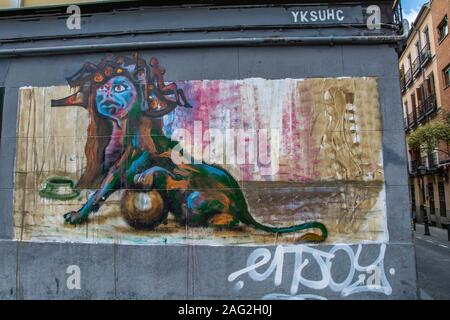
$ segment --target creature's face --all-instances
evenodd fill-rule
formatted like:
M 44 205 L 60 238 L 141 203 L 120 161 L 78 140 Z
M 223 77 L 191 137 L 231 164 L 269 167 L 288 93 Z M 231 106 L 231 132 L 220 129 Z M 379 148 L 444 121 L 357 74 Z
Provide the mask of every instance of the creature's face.
M 137 99 L 137 90 L 135 86 L 127 77 L 121 76 L 112 78 L 98 89 L 96 93 L 96 103 L 97 111 L 102 115 L 112 119 L 120 126 L 121 124 L 121 120 L 125 118 L 131 110 Z

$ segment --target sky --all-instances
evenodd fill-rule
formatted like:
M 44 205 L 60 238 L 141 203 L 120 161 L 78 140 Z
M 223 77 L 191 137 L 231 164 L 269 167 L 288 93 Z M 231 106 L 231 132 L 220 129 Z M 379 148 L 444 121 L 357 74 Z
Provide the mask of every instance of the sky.
M 418 14 L 420 10 L 422 5 L 428 1 L 426 0 L 402 0 L 403 14 L 404 18 L 405 18 L 411 23 L 409 24 L 413 23 Z

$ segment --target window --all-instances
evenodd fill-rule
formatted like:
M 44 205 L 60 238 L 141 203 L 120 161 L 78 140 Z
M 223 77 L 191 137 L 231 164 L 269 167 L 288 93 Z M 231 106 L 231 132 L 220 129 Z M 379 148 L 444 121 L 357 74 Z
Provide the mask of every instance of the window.
M 439 25 L 438 27 L 438 31 L 439 41 L 441 41 L 445 38 L 447 37 L 449 31 L 448 28 L 448 18 L 446 15 L 445 17 Z
M 423 83 L 419 88 L 416 89 L 417 99 L 418 105 L 420 109 L 423 106 L 424 90 L 424 88 Z
M 417 115 L 416 102 L 415 94 L 411 94 L 411 106 L 414 116 L 416 116 Z
M 438 148 L 434 148 L 436 149 L 432 152 L 432 156 L 431 154 L 433 160 L 432 160 L 434 168 L 438 166 L 440 162 L 439 157 L 439 150 Z
M 426 90 L 427 97 L 429 97 L 435 94 L 435 86 L 434 75 L 432 72 L 428 77 L 425 82 Z
M 412 184 L 410 185 L 411 201 L 411 208 L 413 212 L 416 212 L 416 201 L 415 192 L 415 188 L 414 184 Z
M 420 41 L 417 41 L 415 45 L 416 57 L 419 57 L 421 49 L 420 46 Z
M 423 44 L 423 48 L 428 47 L 430 42 L 429 31 L 428 27 L 426 27 L 423 32 L 423 41 L 422 39 L 424 46 Z
M 405 87 L 405 72 L 404 65 L 401 65 L 399 72 L 400 76 L 400 80 L 401 86 L 402 91 L 404 91 Z
M 444 84 L 446 88 L 450 86 L 450 64 L 444 69 L 443 73 L 444 71 Z

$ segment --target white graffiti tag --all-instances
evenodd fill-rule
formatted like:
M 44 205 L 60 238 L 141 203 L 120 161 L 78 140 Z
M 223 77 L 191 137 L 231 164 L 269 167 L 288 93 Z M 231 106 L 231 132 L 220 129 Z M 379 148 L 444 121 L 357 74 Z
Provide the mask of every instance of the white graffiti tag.
M 259 282 L 264 281 L 274 274 L 274 286 L 280 286 L 283 280 L 283 266 L 285 258 L 289 254 L 294 254 L 294 267 L 292 273 L 292 279 L 290 291 L 291 296 L 276 294 L 270 294 L 264 297 L 306 298 L 320 297 L 312 295 L 297 295 L 300 286 L 316 290 L 329 289 L 338 293 L 343 297 L 362 292 L 376 292 L 391 296 L 392 288 L 385 274 L 384 265 L 384 260 L 386 248 L 386 244 L 381 244 L 378 255 L 371 264 L 363 266 L 359 263 L 363 246 L 359 244 L 355 253 L 349 245 L 337 245 L 327 252 L 306 246 L 278 246 L 272 258 L 270 250 L 263 248 L 256 249 L 248 257 L 246 267 L 229 275 L 228 281 L 232 282 L 246 274 L 253 280 Z M 347 269 L 346 278 L 341 282 L 336 282 L 332 273 L 332 267 L 338 252 L 346 257 L 344 262 L 335 263 L 335 268 Z M 317 265 L 320 275 L 320 279 L 309 279 L 304 274 L 304 268 Z M 240 291 L 244 286 L 243 279 L 236 281 L 235 290 Z M 390 274 L 395 275 L 395 269 L 391 268 Z M 263 266 L 268 266 L 265 271 L 261 270 Z

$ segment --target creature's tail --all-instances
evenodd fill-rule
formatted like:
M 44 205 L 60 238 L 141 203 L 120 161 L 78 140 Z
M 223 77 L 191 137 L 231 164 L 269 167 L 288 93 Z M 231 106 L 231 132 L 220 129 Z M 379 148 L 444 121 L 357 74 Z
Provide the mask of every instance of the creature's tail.
M 314 221 L 288 227 L 271 227 L 260 223 L 253 219 L 253 217 L 249 216 L 243 222 L 254 227 L 263 231 L 274 233 L 291 233 L 311 229 L 315 228 L 320 229 L 321 235 L 313 233 L 308 233 L 302 236 L 299 240 L 302 241 L 318 242 L 322 242 L 326 240 L 328 236 L 328 231 L 324 224 Z

